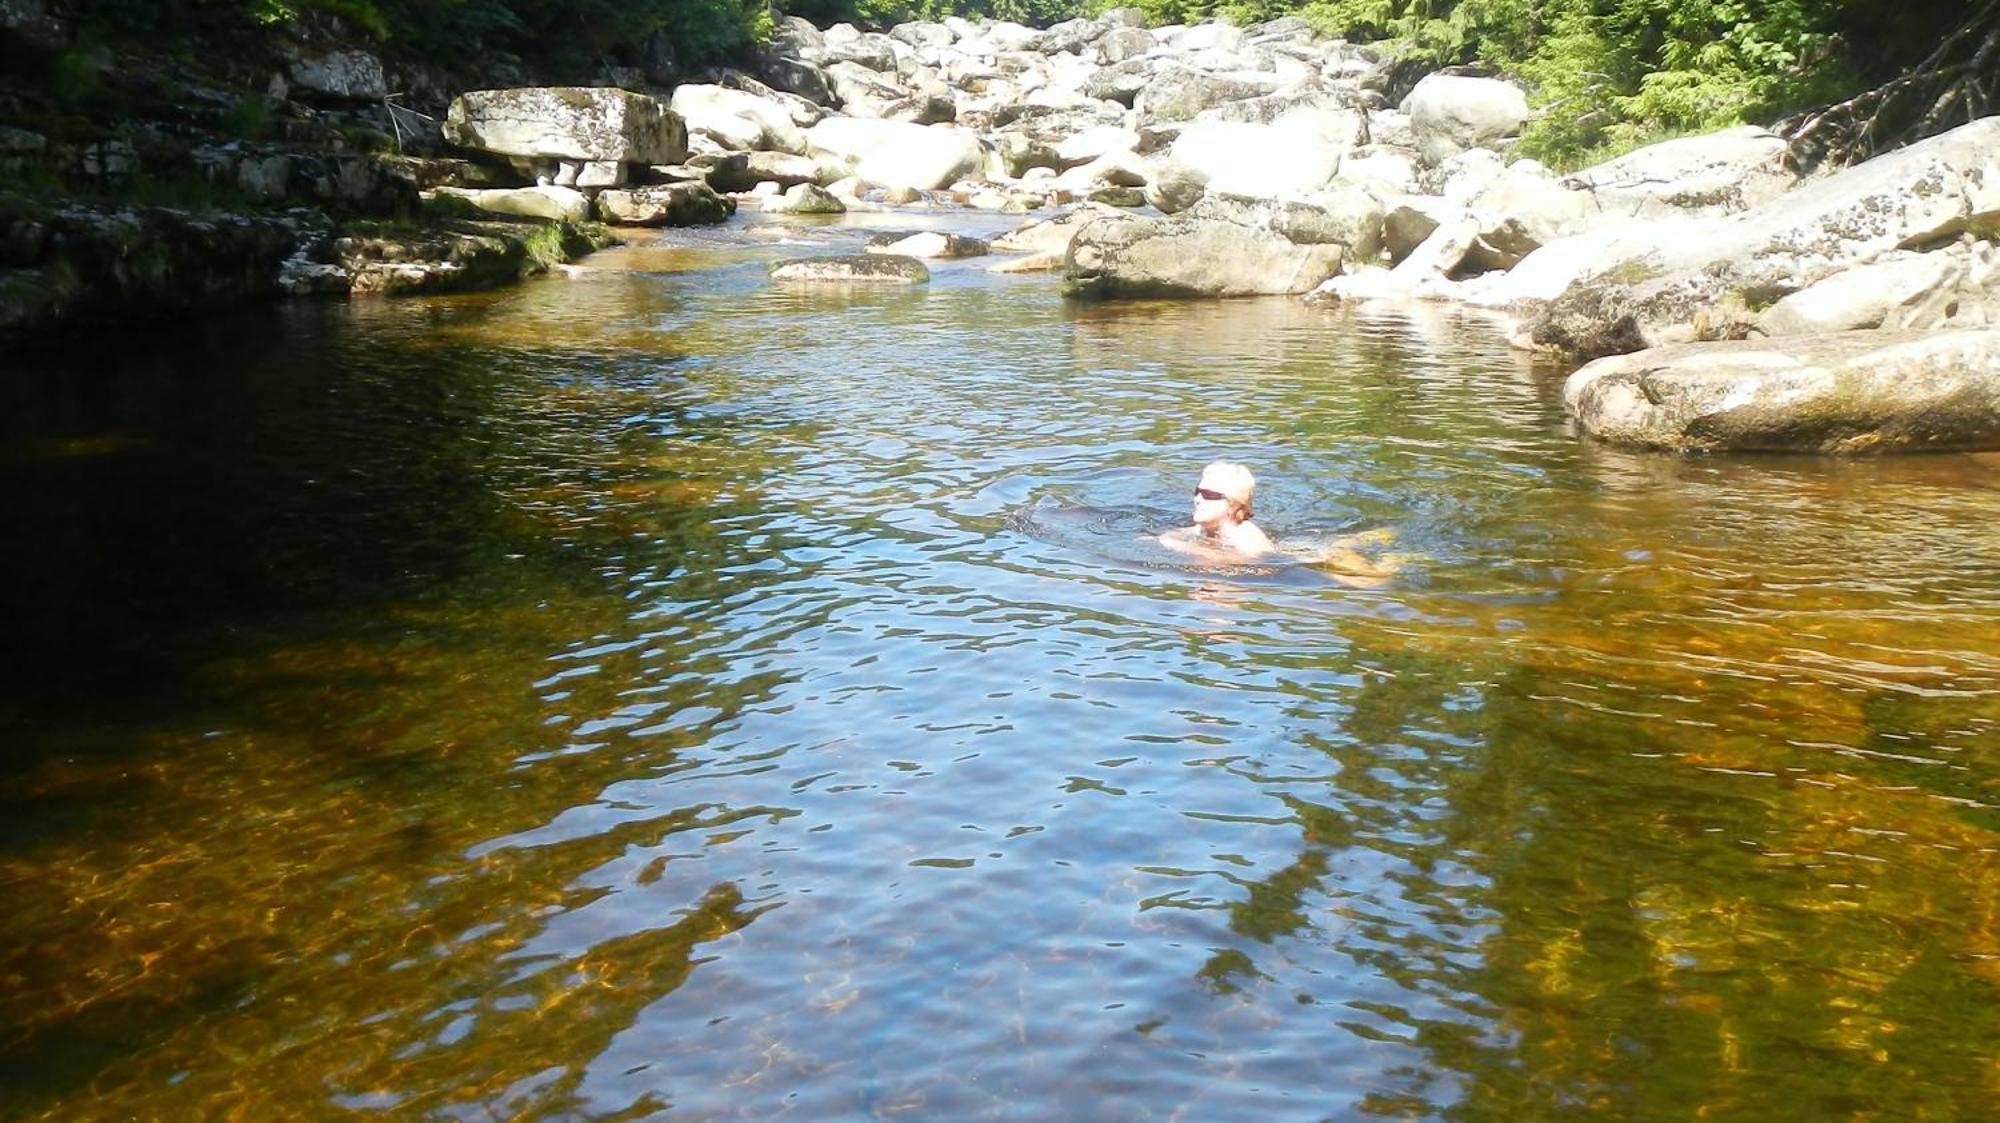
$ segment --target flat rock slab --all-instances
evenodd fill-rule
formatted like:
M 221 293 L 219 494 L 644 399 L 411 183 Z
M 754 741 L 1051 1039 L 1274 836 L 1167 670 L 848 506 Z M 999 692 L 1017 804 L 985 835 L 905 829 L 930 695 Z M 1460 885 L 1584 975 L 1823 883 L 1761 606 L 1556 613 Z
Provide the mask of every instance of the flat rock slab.
M 687 131 L 683 120 L 654 98 L 618 89 L 582 87 L 534 87 L 467 92 L 452 101 L 444 126 L 445 138 L 454 144 L 514 157 L 672 165 L 687 158 Z
M 434 189 L 430 194 L 432 199 L 494 214 L 562 222 L 581 222 L 590 216 L 590 199 L 572 188 L 549 186 L 516 188 L 471 189 L 446 186 Z
M 913 257 L 882 254 L 855 254 L 822 256 L 779 261 L 772 264 L 770 274 L 773 281 L 844 284 L 915 284 L 930 281 L 930 272 L 922 262 Z
M 1927 332 L 1860 331 L 1748 341 L 1676 344 L 1595 360 L 1571 375 L 1564 389 L 1565 406 L 1586 433 L 1608 442 L 1629 447 L 1683 452 L 1768 451 L 1861 454 L 1906 451 L 1982 450 L 2000 448 L 2000 328 Z

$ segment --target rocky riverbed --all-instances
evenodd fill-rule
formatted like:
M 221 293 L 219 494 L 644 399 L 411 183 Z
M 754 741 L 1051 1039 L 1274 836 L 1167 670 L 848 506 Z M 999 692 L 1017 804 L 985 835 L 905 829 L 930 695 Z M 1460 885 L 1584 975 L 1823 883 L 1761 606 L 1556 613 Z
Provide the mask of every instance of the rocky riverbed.
M 1809 362 L 1829 331 L 1953 331 L 1954 409 L 1980 411 L 2000 396 L 2000 309 L 2000 118 L 1987 118 L 1854 168 L 1799 178 L 1781 137 L 1752 126 L 1670 141 L 1564 176 L 1506 152 L 1531 110 L 1524 90 L 1501 80 L 1451 72 L 1416 76 L 1376 49 L 1322 36 L 1294 17 L 1242 29 L 1224 23 L 1148 28 L 1135 8 L 1038 29 L 1003 21 L 910 22 L 880 33 L 786 18 L 755 66 L 663 82 L 635 72 L 592 86 L 519 86 L 459 92 L 428 118 L 397 109 L 378 58 L 354 50 L 295 55 L 271 85 L 323 108 L 287 114 L 309 121 L 386 119 L 405 155 L 224 145 L 196 151 L 205 175 L 268 201 L 307 196 L 359 214 L 407 216 L 404 225 L 327 222 L 311 211 L 232 220 L 12 207 L 1 327 L 89 316 L 118 305 L 281 293 L 386 292 L 502 284 L 603 242 L 598 224 L 672 226 L 724 222 L 741 206 L 804 215 L 882 208 L 972 208 L 1022 216 L 1022 227 L 993 244 L 996 270 L 1061 272 L 1065 292 L 1080 299 L 1301 296 L 1320 301 L 1451 301 L 1513 319 L 1520 343 L 1585 360 L 1677 344 L 1660 362 L 1704 362 L 1698 343 L 1764 338 L 1761 352 Z M 1749 431 L 1716 416 L 1755 394 L 1724 361 L 1697 377 L 1729 384 L 1648 444 L 1684 448 L 1732 447 L 1696 433 Z M 1988 446 L 1995 425 L 1898 423 L 1896 440 L 1799 439 L 1816 450 Z M 960 246 L 897 250 L 910 264 L 823 261 L 776 275 L 794 280 L 924 279 L 918 258 L 976 252 Z M 140 161 L 99 146 L 69 151 L 15 129 L 6 142 L 17 160 Z M 1581 428 L 1620 441 L 1634 431 L 1592 412 L 1603 395 L 1571 394 Z M 1773 435 L 1812 427 L 1757 425 L 1759 447 L 1795 447 Z M 1918 407 L 1886 391 L 1852 398 L 1895 411 Z

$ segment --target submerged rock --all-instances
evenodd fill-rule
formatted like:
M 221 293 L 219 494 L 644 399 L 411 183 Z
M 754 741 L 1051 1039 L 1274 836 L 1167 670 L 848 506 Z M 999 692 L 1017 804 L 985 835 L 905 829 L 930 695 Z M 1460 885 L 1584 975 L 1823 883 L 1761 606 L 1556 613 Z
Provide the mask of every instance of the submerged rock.
M 913 256 L 856 254 L 823 256 L 779 261 L 771 264 L 770 275 L 774 281 L 814 283 L 859 284 L 910 284 L 927 282 L 930 278 L 929 270 Z
M 1589 435 L 1620 445 L 1670 451 L 1806 451 L 1844 454 L 2000 448 L 2000 328 L 1936 332 L 1849 332 L 1771 340 L 1678 344 L 1595 360 L 1569 377 L 1564 390 L 1565 407 Z

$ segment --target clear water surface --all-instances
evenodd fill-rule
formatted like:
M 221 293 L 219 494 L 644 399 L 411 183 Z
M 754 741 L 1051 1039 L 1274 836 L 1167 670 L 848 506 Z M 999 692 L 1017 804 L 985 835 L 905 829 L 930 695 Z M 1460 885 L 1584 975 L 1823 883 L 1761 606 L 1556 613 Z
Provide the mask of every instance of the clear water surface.
M 1557 370 L 1531 368 L 1486 327 L 1441 313 L 1366 316 L 1278 301 L 1073 306 L 1050 281 L 943 263 L 929 286 L 893 291 L 777 289 L 764 276 L 772 257 L 854 247 L 867 225 L 787 226 L 751 218 L 603 252 L 574 273 L 479 297 L 298 305 L 123 333 L 9 360 L 0 398 L 9 534 L 0 671 L 0 1115 L 10 1119 L 1957 1119 L 1987 1115 L 2000 1092 L 2000 463 L 1977 455 L 1875 460 L 1635 457 L 1579 442 L 1563 424 Z M 1194 474 L 1216 456 L 1247 461 L 1261 476 L 1259 522 L 1294 543 L 1379 531 L 1405 568 L 1374 586 L 1303 565 L 1190 571 L 1145 541 L 1185 518 Z M 993 234 L 1010 220 L 960 216 L 928 223 Z

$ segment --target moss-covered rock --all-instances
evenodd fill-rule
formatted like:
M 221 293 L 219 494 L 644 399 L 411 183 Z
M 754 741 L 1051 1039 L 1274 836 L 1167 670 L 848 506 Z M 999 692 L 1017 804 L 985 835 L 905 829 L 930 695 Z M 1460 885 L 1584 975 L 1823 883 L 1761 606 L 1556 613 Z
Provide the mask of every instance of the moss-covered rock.
M 427 225 L 386 223 L 353 225 L 315 248 L 289 270 L 292 291 L 400 294 L 477 291 L 507 286 L 617 241 L 607 228 L 595 223 L 519 222 L 459 220 Z
M 3 220 L 17 249 L 9 252 L 16 265 L 0 296 L 0 335 L 17 337 L 68 326 L 80 326 L 108 317 L 153 317 L 272 296 L 282 264 L 301 240 L 295 223 L 279 217 L 195 214 L 163 208 L 101 209 L 70 205 L 29 218 L 26 208 L 14 208 L 14 217 Z M 32 225 L 35 237 L 13 237 Z

